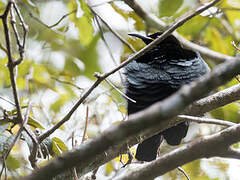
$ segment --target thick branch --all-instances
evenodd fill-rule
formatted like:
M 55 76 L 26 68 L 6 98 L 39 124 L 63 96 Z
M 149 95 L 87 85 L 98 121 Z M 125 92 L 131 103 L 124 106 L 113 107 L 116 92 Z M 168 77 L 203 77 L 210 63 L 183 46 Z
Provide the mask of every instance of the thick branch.
M 79 149 L 75 151 L 67 153 L 64 155 L 53 160 L 45 166 L 34 172 L 30 175 L 24 178 L 26 180 L 32 179 L 37 180 L 47 177 L 49 179 L 75 166 L 78 166 L 83 164 L 88 165 L 94 162 L 97 156 L 102 154 L 108 150 L 112 146 L 121 144 L 128 141 L 131 137 L 147 132 L 147 130 L 153 127 L 162 127 L 162 129 L 168 127 L 169 119 L 174 117 L 185 109 L 189 104 L 198 99 L 202 97 L 214 89 L 230 80 L 239 73 L 240 65 L 240 59 L 236 59 L 235 61 L 229 61 L 215 67 L 212 72 L 207 74 L 200 79 L 188 85 L 183 86 L 179 91 L 165 100 L 157 103 L 142 111 L 137 113 L 130 116 L 128 121 L 123 122 L 106 130 L 102 135 L 100 135 L 93 140 L 82 145 L 81 145 Z
M 239 141 L 240 141 L 240 124 L 233 126 L 213 135 L 203 137 L 198 139 L 171 152 L 148 164 L 147 164 L 140 168 L 136 169 L 131 172 L 126 174 L 122 177 L 118 177 L 113 180 L 129 180 L 150 179 L 155 177 L 160 176 L 176 168 L 194 160 L 201 158 L 208 158 L 217 156 L 221 157 L 240 158 L 239 153 L 240 152 L 227 148 L 231 145 Z

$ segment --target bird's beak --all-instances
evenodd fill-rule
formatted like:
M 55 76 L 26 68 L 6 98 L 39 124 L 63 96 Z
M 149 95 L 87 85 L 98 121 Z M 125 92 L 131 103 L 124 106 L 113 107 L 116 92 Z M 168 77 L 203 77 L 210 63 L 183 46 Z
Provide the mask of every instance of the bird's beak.
M 147 44 L 151 43 L 154 39 L 150 38 L 151 37 L 146 37 L 139 34 L 131 33 L 130 33 L 127 35 L 139 38 Z

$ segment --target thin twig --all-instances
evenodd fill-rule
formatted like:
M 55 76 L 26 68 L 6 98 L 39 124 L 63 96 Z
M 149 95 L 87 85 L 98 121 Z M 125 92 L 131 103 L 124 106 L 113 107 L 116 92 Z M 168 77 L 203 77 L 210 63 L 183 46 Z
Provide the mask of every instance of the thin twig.
M 101 37 L 106 47 L 113 62 L 116 67 L 118 66 L 118 64 L 114 57 L 110 48 L 104 36 L 104 34 L 101 26 L 98 20 L 98 18 L 94 12 L 95 11 L 91 11 L 95 18 L 97 25 L 98 25 Z M 122 75 L 120 71 L 118 71 L 119 76 L 121 80 L 122 83 L 123 81 Z
M 21 45 L 20 39 L 16 26 L 15 16 L 12 8 L 11 12 L 11 20 L 12 26 L 17 42 L 20 58 L 14 62 L 14 66 L 18 65 L 22 62 L 24 57 L 25 45 L 28 27 L 25 23 L 20 12 L 18 7 L 16 3 L 14 1 L 13 6 L 13 7 L 19 19 L 20 23 L 21 27 L 22 25 L 23 33 L 22 43 Z
M 88 121 L 89 109 L 87 104 L 86 111 L 86 116 L 84 130 L 82 138 L 82 144 L 86 139 L 87 129 L 88 125 Z
M 177 168 L 182 174 L 183 172 L 183 174 L 186 178 L 187 180 L 191 180 L 187 173 L 185 172 L 183 168 L 179 167 Z
M 235 49 L 240 52 L 240 48 L 235 44 L 235 41 L 233 41 L 231 42 Z M 238 75 L 234 77 L 236 78 L 235 79 L 239 82 L 240 82 L 240 79 Z
M 93 13 L 94 14 L 98 17 L 101 21 L 114 35 L 124 44 L 133 52 L 135 53 L 136 51 L 132 45 L 130 44 L 123 38 L 122 37 L 119 33 L 112 29 L 110 25 L 99 15 L 89 6 L 89 7 Z
M 235 49 L 239 51 L 240 51 L 240 48 L 236 45 L 234 41 L 231 42 Z
M 7 99 L 3 98 L 5 97 L 0 96 L 0 100 L 1 99 L 5 101 L 14 106 L 16 105 L 11 101 Z
M 38 168 L 37 163 L 37 156 L 38 150 L 42 150 L 40 149 L 40 145 L 38 141 L 37 135 L 31 131 L 32 130 L 26 127 L 28 126 L 25 126 L 24 129 L 25 131 L 31 139 L 33 144 L 33 147 L 28 158 L 33 169 L 37 169 Z
M 216 119 L 208 118 L 200 117 L 185 115 L 178 115 L 178 119 L 179 118 L 187 120 L 198 123 L 202 123 L 211 124 L 219 125 L 229 127 L 237 124 L 229 121 L 227 121 Z
M 59 79 L 55 77 L 50 77 L 53 79 L 61 83 L 70 85 L 80 90 L 82 90 L 84 89 L 75 84 L 68 81 L 60 80 Z
M 78 176 L 76 167 L 73 167 L 72 170 L 74 180 L 78 180 Z M 74 137 L 75 135 L 73 134 L 75 134 L 73 130 L 72 135 L 72 139 L 71 137 L 72 141 L 72 148 L 74 149 L 77 144 L 76 143 Z
M 105 80 L 109 85 L 113 87 L 113 89 L 114 89 L 118 92 L 124 97 L 134 103 L 135 103 L 137 102 L 133 99 L 129 97 L 123 92 L 118 88 L 109 80 L 106 78 Z
M 52 28 L 56 26 L 64 19 L 70 15 L 78 11 L 76 9 L 62 16 L 57 22 L 52 25 L 48 25 L 43 22 L 38 18 L 36 17 L 31 13 L 29 13 L 30 18 L 31 17 L 39 23 L 46 27 L 51 29 Z

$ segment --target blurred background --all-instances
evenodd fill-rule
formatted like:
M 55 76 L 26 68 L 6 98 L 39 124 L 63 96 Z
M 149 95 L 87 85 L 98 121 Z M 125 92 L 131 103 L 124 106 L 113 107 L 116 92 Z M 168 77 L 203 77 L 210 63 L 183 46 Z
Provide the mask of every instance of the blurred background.
M 33 129 L 44 132 L 62 119 L 82 95 L 95 81 L 94 72 L 108 72 L 125 60 L 133 53 L 129 45 L 139 50 L 145 46 L 140 40 L 128 37 L 128 33 L 138 33 L 143 34 L 156 32 L 156 30 L 147 27 L 142 19 L 128 6 L 121 0 L 53 0 L 49 1 L 39 0 L 19 0 L 17 3 L 25 22 L 28 26 L 28 31 L 24 61 L 17 67 L 17 86 L 20 97 L 20 102 L 24 113 L 29 100 L 33 103 L 28 125 Z M 85 140 L 90 140 L 109 127 L 127 119 L 126 110 L 126 101 L 118 91 L 123 91 L 123 81 L 124 77 L 123 70 L 111 76 L 93 91 L 84 103 L 79 107 L 70 120 L 53 133 L 48 140 L 47 145 L 51 152 L 48 159 L 39 159 L 39 165 L 44 165 L 50 159 L 81 144 Z M 234 41 L 238 44 L 240 37 L 240 0 L 224 0 L 216 6 L 193 18 L 176 31 L 190 41 L 228 55 L 235 56 L 237 52 L 230 42 Z M 239 179 L 238 171 L 240 167 L 240 162 L 235 160 L 216 158 L 197 160 L 182 167 L 193 180 L 235 180 Z M 145 11 L 156 16 L 166 23 L 170 23 L 193 7 L 208 2 L 208 0 L 136 0 Z M 5 42 L 2 21 L 0 24 L 0 117 L 3 117 L 3 109 L 10 115 L 16 114 L 8 70 L 6 65 L 8 60 L 4 50 Z M 7 160 L 8 179 L 16 179 L 31 172 L 31 166 L 28 160 L 30 144 L 26 141 L 18 140 Z M 100 167 L 96 175 L 98 179 L 107 179 L 141 165 L 135 162 L 123 169 L 119 157 Z M 240 119 L 238 102 L 223 107 L 206 114 L 206 116 L 238 123 Z M 201 136 L 211 134 L 220 130 L 221 126 L 192 123 L 188 135 L 184 140 L 183 144 Z M 4 150 L 3 146 L 11 141 L 12 135 L 18 131 L 19 127 L 8 124 L 0 125 L 0 153 L 3 154 Z M 185 178 L 179 171 L 174 170 L 157 179 L 161 180 L 174 179 L 180 180 Z M 160 154 L 164 154 L 174 148 L 163 143 Z M 4 12 L 8 0 L 0 0 L 0 15 Z M 239 83 L 236 79 L 220 87 L 218 91 Z M 18 57 L 18 51 L 14 37 L 12 43 L 14 57 Z M 216 61 L 204 58 L 211 68 L 217 65 Z M 86 135 L 83 139 L 83 133 L 86 126 L 86 119 L 88 123 Z M 123 161 L 127 162 L 127 156 L 123 155 Z M 130 149 L 135 154 L 135 146 Z M 19 26 L 20 37 L 23 36 Z M 128 44 L 124 43 L 119 37 L 125 40 Z M 239 148 L 237 143 L 234 147 Z

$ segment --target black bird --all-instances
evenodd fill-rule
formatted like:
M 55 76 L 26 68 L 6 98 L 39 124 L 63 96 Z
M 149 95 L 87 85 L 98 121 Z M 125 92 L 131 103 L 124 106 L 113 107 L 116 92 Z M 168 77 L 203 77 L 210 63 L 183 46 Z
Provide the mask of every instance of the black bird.
M 203 75 L 209 71 L 209 68 L 203 60 L 198 52 L 186 49 L 183 48 L 178 40 L 172 35 L 170 35 L 161 42 L 155 47 L 134 61 L 128 64 L 125 68 L 126 79 L 125 80 L 125 86 L 126 94 L 129 98 L 127 101 L 128 104 L 127 109 L 129 115 L 145 109 L 154 103 L 164 99 L 176 92 L 183 84 L 187 84 Z M 169 145 L 179 145 L 182 139 L 186 136 L 189 124 L 186 121 L 167 129 L 160 133 L 149 138 L 138 145 L 136 155 L 136 159 L 143 161 L 151 161 L 156 159 L 158 149 L 163 137 Z M 155 39 L 163 33 L 157 32 L 146 37 L 136 34 L 128 34 L 141 39 L 145 44 L 149 44 Z M 131 101 L 130 98 L 136 101 L 136 102 Z

